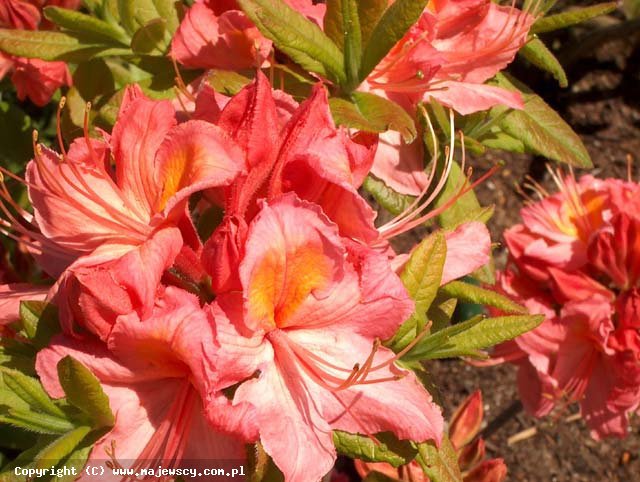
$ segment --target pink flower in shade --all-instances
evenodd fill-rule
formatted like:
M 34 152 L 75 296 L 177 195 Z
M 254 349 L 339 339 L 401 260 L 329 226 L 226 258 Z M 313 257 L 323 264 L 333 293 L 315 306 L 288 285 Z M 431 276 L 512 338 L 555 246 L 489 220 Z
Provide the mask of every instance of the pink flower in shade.
M 195 296 L 169 286 L 157 300 L 152 315 L 142 322 L 135 313 L 119 317 L 106 341 L 86 337 L 81 341 L 62 335 L 55 337 L 49 347 L 41 351 L 37 356 L 36 369 L 46 389 L 52 397 L 58 398 L 64 395 L 58 380 L 57 363 L 66 356 L 71 356 L 89 368 L 100 381 L 109 401 L 116 423 L 93 447 L 87 463 L 105 468 L 105 474 L 100 480 L 115 481 L 126 480 L 121 476 L 112 476 L 107 464 L 134 469 L 154 467 L 175 468 L 211 467 L 212 460 L 223 468 L 225 463 L 236 466 L 244 460 L 244 446 L 236 439 L 216 432 L 205 419 L 204 401 L 208 392 L 209 375 L 202 362 L 213 345 L 214 328 Z M 78 480 L 88 479 L 84 472 Z
M 469 396 L 456 410 L 449 423 L 449 437 L 458 455 L 458 463 L 463 475 L 463 482 L 502 482 L 506 480 L 507 468 L 502 459 L 493 459 L 485 460 L 485 445 L 483 439 L 478 436 L 483 417 L 482 395 L 479 390 Z M 378 472 L 394 480 L 413 482 L 429 482 L 429 477 L 425 475 L 418 462 L 412 461 L 408 464 L 397 468 L 387 463 L 367 463 L 360 460 L 355 460 L 356 470 L 363 479 L 372 472 Z
M 629 415 L 640 406 L 640 346 L 638 289 L 640 282 L 640 221 L 634 208 L 640 198 L 640 185 L 613 179 L 599 180 L 586 175 L 577 181 L 571 176 L 563 178 L 560 173 L 552 173 L 562 191 L 550 196 L 537 187 L 542 199 L 522 209 L 523 223 L 505 232 L 511 263 L 500 277 L 501 290 L 520 300 L 534 313 L 544 314 L 547 318 L 538 328 L 497 348 L 494 355 L 496 361 L 512 361 L 519 365 L 519 388 L 525 408 L 537 416 L 547 415 L 559 404 L 577 401 L 594 438 L 626 435 Z
M 0 79 L 9 72 L 13 72 L 11 80 L 16 88 L 19 100 L 23 101 L 28 98 L 36 105 L 43 106 L 47 104 L 57 89 L 65 85 L 72 86 L 72 79 L 66 64 L 62 62 L 50 62 L 37 59 L 29 59 L 4 54 L 0 51 Z M 78 8 L 79 2 L 75 1 L 69 2 L 30 2 L 19 0 L 0 0 L 0 27 L 7 28 L 33 30 L 38 29 L 41 19 L 41 9 L 49 4 L 59 4 L 67 8 Z
M 412 373 L 402 370 L 394 364 L 399 357 L 381 345 L 379 340 L 389 338 L 413 310 L 413 305 L 399 279 L 391 270 L 385 257 L 342 238 L 338 227 L 327 218 L 318 207 L 289 193 L 261 205 L 257 214 L 249 225 L 239 270 L 242 291 L 219 295 L 213 309 L 220 348 L 212 361 L 215 366 L 227 367 L 219 376 L 218 389 L 240 382 L 233 399 L 234 407 L 249 407 L 258 427 L 260 441 L 289 482 L 318 480 L 330 470 L 336 457 L 332 436 L 332 429 L 372 435 L 389 430 L 402 439 L 439 441 L 444 426 L 440 411 Z
M 27 167 L 26 182 L 34 209 L 33 218 L 22 210 L 4 193 L 4 201 L 31 222 L 31 226 L 15 219 L 3 203 L 2 207 L 8 219 L 3 225 L 30 237 L 32 249 L 42 267 L 56 278 L 67 270 L 58 283 L 57 302 L 60 306 L 63 326 L 70 330 L 70 311 L 90 316 L 93 332 L 104 338 L 117 315 L 128 313 L 133 306 L 142 316 L 151 310 L 157 286 L 164 272 L 181 256 L 202 249 L 187 211 L 188 196 L 196 191 L 229 184 L 243 168 L 242 154 L 220 129 L 208 123 L 198 121 L 177 125 L 173 107 L 169 101 L 152 101 L 146 98 L 136 86 L 127 90 L 113 134 L 101 140 L 76 139 L 68 151 L 60 155 L 46 148 L 36 147 L 36 158 Z

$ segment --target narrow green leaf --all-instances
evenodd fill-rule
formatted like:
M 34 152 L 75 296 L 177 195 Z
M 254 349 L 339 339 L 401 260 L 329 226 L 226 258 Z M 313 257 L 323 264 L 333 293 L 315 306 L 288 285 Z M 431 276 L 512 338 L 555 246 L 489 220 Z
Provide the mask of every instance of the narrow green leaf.
M 417 135 L 417 130 L 412 117 L 399 105 L 394 102 L 374 94 L 363 92 L 354 92 L 352 95 L 354 102 L 362 114 L 372 125 L 377 127 L 381 132 L 392 130 L 400 132 L 405 142 L 410 143 L 414 141 Z
M 592 168 L 592 163 L 589 155 L 580 138 L 562 118 L 538 96 L 532 93 L 527 87 L 504 74 L 498 74 L 495 79 L 498 86 L 511 90 L 519 90 L 523 92 L 524 110 L 512 110 L 506 113 L 499 123 L 499 127 L 510 136 L 521 141 L 527 150 L 559 162 L 565 162 L 574 166 L 585 168 Z M 503 108 L 495 108 L 494 115 L 504 112 Z
M 397 352 L 406 347 L 423 330 L 426 323 L 426 313 L 435 298 L 439 288 L 446 255 L 446 241 L 441 231 L 436 231 L 421 242 L 413 251 L 400 276 L 406 289 L 415 303 L 415 312 L 409 319 L 402 324 L 392 339 L 385 345 Z
M 0 423 L 5 423 L 32 432 L 44 434 L 62 434 L 74 429 L 74 424 L 61 418 L 41 413 L 11 409 L 0 409 Z
M 518 54 L 522 56 L 534 65 L 544 71 L 551 73 L 558 82 L 559 86 L 563 88 L 568 87 L 568 80 L 565 72 L 562 66 L 558 60 L 554 55 L 540 39 L 536 38 L 532 38 L 519 50 Z
M 207 82 L 217 91 L 231 96 L 236 94 L 243 88 L 251 82 L 251 79 L 236 72 L 230 71 L 212 69 L 208 73 L 207 78 Z
M 108 427 L 113 426 L 115 420 L 109 404 L 109 400 L 102 388 L 98 379 L 94 376 L 92 372 L 79 362 L 68 355 L 60 361 L 57 366 L 60 383 L 65 393 L 68 402 L 79 409 L 88 416 L 92 423 L 94 428 Z
M 166 27 L 168 32 L 173 35 L 179 26 L 180 22 L 178 11 L 180 3 L 175 0 L 154 0 L 154 4 L 160 18 L 164 19 L 166 23 Z
M 100 36 L 104 42 L 115 42 L 125 46 L 129 46 L 129 39 L 125 32 L 98 18 L 75 11 L 58 7 L 50 6 L 44 8 L 44 14 L 47 19 L 64 29 L 74 32 L 84 33 L 93 36 Z
M 467 356 L 482 357 L 483 353 L 479 351 L 494 346 L 505 341 L 510 340 L 537 327 L 544 319 L 544 315 L 517 315 L 483 319 L 466 330 L 452 336 L 443 344 L 432 350 L 424 357 L 425 359 L 448 358 Z
M 363 184 L 364 190 L 371 194 L 380 205 L 389 212 L 394 215 L 398 215 L 405 211 L 411 204 L 414 200 L 414 198 L 410 196 L 398 193 L 388 186 L 382 181 L 370 175 L 365 180 Z
M 338 452 L 351 458 L 359 459 L 368 462 L 385 462 L 395 467 L 409 463 L 417 455 L 417 451 L 410 442 L 399 440 L 389 433 L 382 433 L 375 436 L 379 443 L 374 442 L 372 438 L 340 431 L 333 431 L 333 437 L 334 443 Z
M 360 81 L 364 80 L 394 46 L 418 20 L 426 7 L 428 0 L 397 0 L 388 7 L 373 30 L 367 43 L 364 50 L 360 72 Z
M 342 53 L 332 40 L 315 24 L 280 0 L 238 0 L 239 5 L 264 35 L 273 41 L 275 45 L 303 68 L 321 75 L 342 85 L 346 82 Z
M 56 405 L 55 405 L 38 380 L 25 375 L 19 371 L 0 366 L 0 372 L 4 385 L 28 404 L 31 409 L 39 411 L 58 417 L 65 418 L 65 413 Z
M 516 303 L 510 299 L 494 291 L 485 289 L 478 286 L 460 281 L 453 281 L 440 288 L 440 292 L 447 296 L 455 298 L 461 301 L 495 307 L 507 313 L 520 314 L 527 314 L 528 310 L 524 307 Z
M 530 33 L 535 34 L 543 33 L 568 27 L 572 25 L 577 24 L 595 17 L 609 13 L 616 9 L 618 2 L 607 2 L 586 7 L 569 9 L 561 13 L 542 17 L 533 24 Z
M 451 338 L 472 328 L 483 320 L 482 316 L 477 316 L 473 318 L 441 329 L 427 336 L 418 342 L 406 355 L 402 357 L 402 362 L 410 363 L 423 360 L 428 359 L 430 354 L 448 343 Z
M 346 83 L 344 87 L 349 93 L 359 85 L 359 72 L 362 56 L 362 45 L 360 24 L 358 16 L 358 9 L 356 0 L 341 0 L 341 4 L 343 12 L 344 44 L 344 62 L 346 77 Z
M 63 459 L 72 453 L 76 448 L 89 433 L 91 429 L 90 427 L 82 426 L 74 429 L 66 433 L 51 443 L 40 452 L 34 460 L 36 468 L 42 468 L 54 466 Z
M 431 482 L 463 482 L 462 474 L 458 465 L 457 454 L 455 449 L 446 435 L 444 435 L 439 448 L 432 442 L 426 442 L 418 445 L 419 455 L 418 461 Z

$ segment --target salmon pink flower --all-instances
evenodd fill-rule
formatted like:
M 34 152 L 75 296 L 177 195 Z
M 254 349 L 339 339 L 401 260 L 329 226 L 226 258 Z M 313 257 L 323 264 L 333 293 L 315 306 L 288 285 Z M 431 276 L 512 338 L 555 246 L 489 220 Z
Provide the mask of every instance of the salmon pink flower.
M 49 291 L 49 287 L 42 287 L 21 283 L 0 285 L 0 326 L 19 320 L 19 310 L 21 301 L 36 300 L 43 300 Z
M 102 480 L 114 481 L 129 480 L 125 477 L 112 475 L 109 466 L 136 469 L 161 466 L 168 469 L 179 467 L 193 468 L 194 464 L 202 468 L 208 466 L 214 461 L 222 466 L 226 463 L 240 463 L 244 458 L 244 446 L 236 439 L 216 432 L 206 421 L 203 401 L 208 390 L 208 376 L 202 362 L 213 345 L 213 325 L 195 297 L 177 288 L 168 287 L 157 300 L 151 317 L 142 321 L 134 314 L 119 317 L 107 340 L 88 338 L 81 341 L 62 335 L 55 337 L 50 346 L 38 353 L 36 368 L 44 386 L 52 397 L 58 398 L 64 395 L 58 379 L 56 364 L 64 357 L 71 356 L 86 366 L 99 379 L 108 398 L 116 424 L 94 444 L 87 463 L 106 469 Z M 79 480 L 84 480 L 88 477 L 83 473 Z
M 640 198 L 640 188 L 637 184 L 613 179 L 599 180 L 587 175 L 576 181 L 573 177 L 551 172 L 561 191 L 550 196 L 539 186 L 535 187 L 542 199 L 522 209 L 523 222 L 504 233 L 512 263 L 501 277 L 501 289 L 520 300 L 534 313 L 544 314 L 547 318 L 537 329 L 497 348 L 494 354 L 496 361 L 512 361 L 520 366 L 519 387 L 525 408 L 537 416 L 548 414 L 558 404 L 577 401 L 594 438 L 626 435 L 629 415 L 640 406 L 640 333 L 638 329 L 638 291 L 640 280 L 640 220 L 633 208 Z
M 220 348 L 213 359 L 213 365 L 227 367 L 218 378 L 218 389 L 240 382 L 233 398 L 234 406 L 250 406 L 259 431 L 259 440 L 289 482 L 318 480 L 330 470 L 336 457 L 332 436 L 332 429 L 371 435 L 389 430 L 402 439 L 439 441 L 444 426 L 440 411 L 412 373 L 399 368 L 395 363 L 399 356 L 380 346 L 380 340 L 389 338 L 413 310 L 413 305 L 399 279 L 391 270 L 385 257 L 340 237 L 339 228 L 326 217 L 319 208 L 288 193 L 268 203 L 264 201 L 249 226 L 240 266 L 242 292 L 219 295 L 213 309 Z
M 141 315 L 152 309 L 156 289 L 164 271 L 171 266 L 181 250 L 201 249 L 190 218 L 186 214 L 188 196 L 196 191 L 229 184 L 244 167 L 240 151 L 220 129 L 208 123 L 198 121 L 177 125 L 174 109 L 169 101 L 152 101 L 146 98 L 136 86 L 127 90 L 113 134 L 101 140 L 81 138 L 75 140 L 68 151 L 60 154 L 36 145 L 36 157 L 27 167 L 26 182 L 34 209 L 33 218 L 13 202 L 4 190 L 1 194 L 6 204 L 1 204 L 7 219 L 3 225 L 31 238 L 31 246 L 41 265 L 51 275 L 57 277 L 69 268 L 58 284 L 57 301 L 61 305 L 63 326 L 70 328 L 67 306 L 100 316 L 91 326 L 111 326 L 117 314 L 124 314 L 133 304 Z M 24 222 L 18 221 L 9 210 L 9 205 L 24 216 Z M 83 305 L 82 299 L 91 300 L 89 307 Z M 100 330 L 97 334 L 103 338 L 107 334 Z

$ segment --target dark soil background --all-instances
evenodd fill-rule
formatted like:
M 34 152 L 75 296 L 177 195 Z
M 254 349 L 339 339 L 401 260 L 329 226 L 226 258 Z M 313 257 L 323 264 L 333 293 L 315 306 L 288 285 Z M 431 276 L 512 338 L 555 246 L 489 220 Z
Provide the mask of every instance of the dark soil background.
M 592 440 L 583 421 L 575 417 L 565 420 L 578 411 L 575 405 L 554 419 L 536 419 L 517 409 L 516 368 L 508 365 L 489 368 L 476 368 L 454 360 L 433 363 L 428 365 L 440 390 L 447 417 L 463 399 L 477 388 L 483 389 L 487 448 L 490 456 L 505 458 L 509 471 L 508 481 L 555 482 L 575 481 L 586 482 L 640 482 L 640 415 L 632 421 L 632 430 L 626 440 L 611 439 L 600 442 Z M 640 44 L 640 23 L 623 21 L 621 17 L 607 17 L 556 36 L 543 38 L 552 46 L 565 67 L 570 81 L 569 89 L 559 89 L 554 80 L 518 61 L 510 69 L 518 78 L 522 79 L 560 113 L 582 138 L 595 164 L 594 174 L 600 177 L 627 177 L 627 158 L 630 154 L 634 161 L 633 171 L 636 181 L 640 176 Z M 546 160 L 530 156 L 491 152 L 471 161 L 478 174 L 502 159 L 506 167 L 478 189 L 477 194 L 482 204 L 496 203 L 496 213 L 488 224 L 495 242 L 501 241 L 503 230 L 519 221 L 519 210 L 524 202 L 513 186 L 522 183 L 525 175 L 530 175 L 554 193 L 554 188 L 545 169 Z M 501 247 L 495 252 L 498 266 L 504 265 L 506 255 Z M 509 438 L 517 434 L 523 438 L 519 442 L 509 444 Z

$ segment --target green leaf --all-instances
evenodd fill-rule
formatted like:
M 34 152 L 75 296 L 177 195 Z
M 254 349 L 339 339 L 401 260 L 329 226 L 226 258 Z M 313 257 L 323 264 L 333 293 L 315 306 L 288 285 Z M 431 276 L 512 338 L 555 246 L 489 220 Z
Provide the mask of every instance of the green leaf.
M 410 196 L 398 193 L 386 185 L 383 181 L 379 180 L 371 175 L 368 175 L 363 184 L 363 189 L 373 196 L 378 204 L 394 215 L 398 215 L 405 211 L 413 203 L 414 198 Z
M 144 54 L 161 54 L 166 50 L 167 46 L 165 41 L 166 23 L 164 19 L 158 18 L 150 20 L 150 21 L 136 31 L 131 40 L 131 48 L 135 53 Z
M 540 39 L 536 38 L 532 38 L 519 50 L 518 54 L 522 56 L 534 65 L 544 71 L 551 73 L 558 82 L 559 86 L 563 88 L 568 87 L 568 80 L 565 72 L 562 66 L 558 60 L 554 55 Z
M 640 17 L 640 0 L 623 0 L 622 7 L 623 10 L 627 19 L 635 19 Z
M 32 432 L 44 434 L 59 434 L 68 432 L 74 428 L 74 424 L 70 421 L 43 413 L 37 413 L 30 411 L 11 409 L 0 409 L 0 423 L 5 423 Z
M 342 0 L 326 0 L 326 12 L 323 21 L 323 29 L 325 33 L 335 44 L 340 50 L 344 50 L 344 42 L 345 36 L 343 14 Z
M 21 301 L 19 311 L 23 329 L 26 335 L 32 342 L 34 346 L 40 349 L 48 346 L 50 339 L 60 331 L 57 310 L 53 305 L 43 301 Z
M 394 130 L 400 132 L 405 142 L 411 143 L 417 135 L 415 123 L 409 114 L 397 104 L 374 94 L 359 92 L 354 92 L 351 97 L 353 102 L 343 98 L 334 97 L 329 100 L 330 107 L 334 120 L 337 124 L 360 130 L 379 133 Z
M 60 27 L 69 31 L 88 34 L 90 36 L 100 37 L 104 43 L 115 42 L 125 46 L 129 46 L 129 38 L 122 29 L 119 29 L 108 23 L 93 16 L 88 15 L 72 10 L 51 6 L 44 8 L 44 14 L 46 18 Z
M 407 355 L 407 359 L 429 359 L 463 357 L 463 356 L 484 357 L 484 355 L 480 350 L 485 349 L 514 338 L 535 328 L 544 320 L 544 315 L 516 315 L 482 319 L 474 319 L 451 326 L 431 336 L 438 336 L 442 337 L 442 342 L 435 344 L 429 337 L 422 341 Z
M 507 313 L 520 314 L 527 314 L 528 310 L 524 307 L 516 303 L 510 299 L 494 291 L 485 289 L 478 286 L 460 281 L 453 281 L 440 288 L 440 292 L 446 296 L 452 297 L 461 301 L 495 307 Z
M 405 142 L 410 143 L 414 141 L 417 134 L 417 130 L 413 119 L 401 106 L 396 103 L 374 94 L 363 92 L 353 92 L 352 97 L 355 104 L 364 117 L 380 132 L 391 130 L 400 132 Z
M 472 189 L 456 200 L 443 212 L 437 216 L 438 222 L 441 227 L 446 230 L 453 230 L 464 223 L 475 221 L 486 223 L 493 213 L 493 206 L 482 207 Z M 469 184 L 464 175 L 459 164 L 454 161 L 444 187 L 438 195 L 434 204 L 435 209 L 450 204 L 452 200 L 464 186 L 466 188 Z
M 30 58 L 37 58 L 48 61 L 61 60 L 78 62 L 103 55 L 125 55 L 131 53 L 129 49 L 116 48 L 113 44 L 108 44 L 96 42 L 95 38 L 87 38 L 84 34 L 49 31 L 38 31 L 7 29 L 0 29 L 0 50 L 12 55 Z
M 565 28 L 582 22 L 598 16 L 606 14 L 615 10 L 617 6 L 617 2 L 607 2 L 586 7 L 578 8 L 572 8 L 561 13 L 542 17 L 534 23 L 530 31 L 531 34 L 537 34 Z
M 236 72 L 213 69 L 208 72 L 207 81 L 216 91 L 231 96 L 236 94 L 243 88 L 251 82 L 251 79 Z
M 356 88 L 359 84 L 359 72 L 362 56 L 362 42 L 360 25 L 356 0 L 341 0 L 344 37 L 344 64 L 346 76 L 346 83 L 343 87 L 349 92 Z
M 362 42 L 363 46 L 370 40 L 372 32 L 373 32 L 380 19 L 384 13 L 388 5 L 388 0 L 358 0 L 358 8 L 361 30 Z
M 76 448 L 89 433 L 92 427 L 81 426 L 70 431 L 55 440 L 43 449 L 35 458 L 35 467 L 42 469 L 48 467 L 54 466 L 63 459 L 72 453 Z
M 166 27 L 168 32 L 173 35 L 179 26 L 180 22 L 178 11 L 180 3 L 175 0 L 154 0 L 154 4 L 160 18 L 164 19 L 166 23 Z
M 94 376 L 92 372 L 79 362 L 68 355 L 60 361 L 57 366 L 60 383 L 66 395 L 68 402 L 79 409 L 88 416 L 92 423 L 94 428 L 108 427 L 113 426 L 115 420 L 109 404 L 109 400 L 102 388 L 98 379 Z
M 503 74 L 498 74 L 495 79 L 498 85 L 509 90 L 519 90 L 523 92 L 524 110 L 512 110 L 507 112 L 499 123 L 499 127 L 510 136 L 521 141 L 527 150 L 559 162 L 565 162 L 574 166 L 585 168 L 592 168 L 592 163 L 590 157 L 580 138 L 562 118 L 538 96 L 534 94 L 522 84 Z M 498 113 L 502 108 L 496 108 L 494 112 Z
M 434 300 L 439 288 L 446 255 L 446 242 L 442 231 L 436 231 L 421 242 L 413 251 L 400 276 L 403 283 L 409 294 L 415 303 L 415 311 L 411 317 L 402 324 L 394 336 L 386 345 L 396 352 L 402 350 L 423 330 L 426 323 L 426 313 Z
M 398 482 L 398 479 L 392 478 L 380 472 L 378 472 L 374 470 L 367 474 L 367 475 L 363 480 L 363 482 Z
M 56 405 L 55 405 L 38 380 L 25 375 L 19 371 L 0 366 L 0 373 L 4 385 L 16 395 L 26 402 L 30 408 L 56 417 L 65 418 L 65 413 Z
M 336 449 L 340 454 L 367 462 L 385 462 L 395 467 L 406 464 L 413 460 L 417 454 L 417 450 L 413 446 L 411 442 L 398 440 L 391 433 L 381 433 L 376 436 L 377 443 L 369 437 L 340 431 L 333 431 L 333 439 Z
M 448 437 L 444 435 L 439 448 L 432 442 L 426 442 L 418 445 L 419 455 L 418 461 L 431 482 L 463 482 L 462 474 L 458 465 L 457 454 Z
M 427 0 L 397 0 L 388 7 L 373 30 L 367 43 L 364 50 L 360 72 L 360 81 L 364 80 L 394 46 L 418 20 L 423 12 L 428 2 Z
M 324 34 L 318 26 L 287 5 L 281 0 L 238 0 L 238 4 L 266 37 L 272 40 L 277 47 L 294 61 L 307 70 L 321 75 L 342 85 L 346 82 L 342 53 L 332 40 Z

